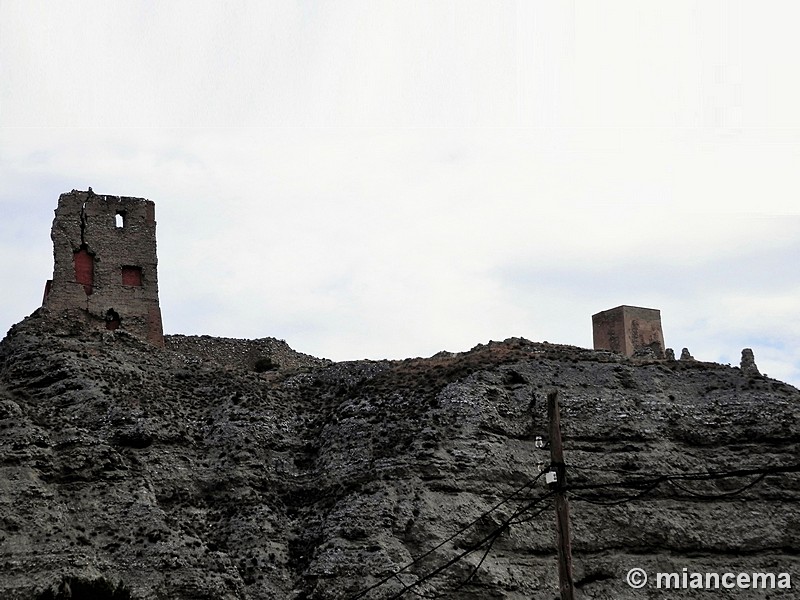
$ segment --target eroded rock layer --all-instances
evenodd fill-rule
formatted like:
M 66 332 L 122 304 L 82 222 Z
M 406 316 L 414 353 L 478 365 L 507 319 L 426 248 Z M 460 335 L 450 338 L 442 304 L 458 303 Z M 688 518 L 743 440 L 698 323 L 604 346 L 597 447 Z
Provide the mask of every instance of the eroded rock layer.
M 512 339 L 424 359 L 333 363 L 298 354 L 278 340 L 245 341 L 175 336 L 159 349 L 122 333 L 94 331 L 35 315 L 12 329 L 0 347 L 0 597 L 12 599 L 94 598 L 195 600 L 392 598 L 553 599 L 558 593 L 552 497 L 541 479 L 530 484 L 550 462 L 549 451 L 535 441 L 547 442 L 547 392 L 558 389 L 569 481 L 575 578 L 578 597 L 604 599 L 664 598 L 664 589 L 631 590 L 624 577 L 634 566 L 655 572 L 789 572 L 793 590 L 751 591 L 752 597 L 800 598 L 800 476 L 773 470 L 800 462 L 800 392 L 791 386 L 732 367 L 696 361 L 635 361 L 604 352 Z M 670 598 L 726 597 L 726 591 L 670 590 Z M 749 471 L 754 474 L 713 478 L 702 475 Z

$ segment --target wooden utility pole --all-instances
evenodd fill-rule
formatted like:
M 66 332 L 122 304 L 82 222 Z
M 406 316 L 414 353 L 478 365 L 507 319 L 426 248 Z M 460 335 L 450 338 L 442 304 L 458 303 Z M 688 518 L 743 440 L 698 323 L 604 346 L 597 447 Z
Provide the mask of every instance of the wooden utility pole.
M 560 426 L 560 415 L 557 389 L 548 393 L 548 414 L 550 429 L 551 468 L 557 475 L 557 480 L 550 486 L 555 489 L 556 525 L 556 543 L 558 555 L 560 592 L 562 600 L 574 600 L 574 590 L 570 534 L 569 508 L 567 499 L 564 491 L 566 487 L 566 469 L 563 457 L 563 450 Z

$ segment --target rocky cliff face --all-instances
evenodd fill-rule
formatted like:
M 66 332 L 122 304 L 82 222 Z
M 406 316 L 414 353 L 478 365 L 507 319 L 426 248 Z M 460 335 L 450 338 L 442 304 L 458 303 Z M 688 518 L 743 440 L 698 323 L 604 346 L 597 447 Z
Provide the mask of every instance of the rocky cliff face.
M 400 361 L 332 363 L 296 353 L 279 340 L 243 341 L 181 336 L 167 337 L 165 349 L 153 348 L 121 333 L 100 333 L 35 315 L 12 329 L 0 347 L 0 597 L 11 599 L 329 599 L 368 598 L 554 599 L 558 594 L 552 498 L 538 473 L 550 463 L 549 450 L 537 448 L 536 436 L 547 438 L 546 393 L 559 390 L 568 478 L 577 597 L 601 599 L 683 598 L 800 598 L 800 475 L 790 467 L 800 462 L 800 392 L 791 386 L 731 367 L 693 361 L 635 361 L 607 353 L 516 339 L 476 347 L 469 352 Z M 633 567 L 655 572 L 790 573 L 792 589 L 702 591 L 628 587 L 624 576 Z

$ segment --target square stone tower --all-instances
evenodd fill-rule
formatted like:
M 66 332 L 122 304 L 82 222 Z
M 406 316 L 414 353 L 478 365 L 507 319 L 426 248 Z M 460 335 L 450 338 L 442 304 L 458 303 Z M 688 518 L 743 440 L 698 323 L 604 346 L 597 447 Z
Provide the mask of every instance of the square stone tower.
M 660 310 L 622 305 L 618 307 L 592 315 L 594 350 L 607 350 L 631 356 L 638 350 L 651 349 L 657 357 L 662 357 L 665 350 L 660 314 Z
M 158 346 L 164 346 L 161 312 L 158 299 L 155 208 L 153 201 L 139 198 L 97 195 L 90 189 L 86 192 L 74 190 L 60 196 L 51 232 L 54 248 L 54 278 L 47 282 L 43 303 L 46 310 L 95 324 L 99 328 L 125 331 Z

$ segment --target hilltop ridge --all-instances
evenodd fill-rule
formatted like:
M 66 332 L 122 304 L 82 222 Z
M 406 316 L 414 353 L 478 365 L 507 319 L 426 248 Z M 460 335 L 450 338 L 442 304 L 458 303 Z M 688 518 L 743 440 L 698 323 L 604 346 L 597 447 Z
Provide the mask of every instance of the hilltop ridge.
M 800 476 L 794 472 L 692 480 L 655 486 L 644 494 L 631 483 L 653 476 L 712 473 L 795 465 L 800 455 L 800 391 L 784 383 L 715 363 L 627 358 L 615 354 L 516 338 L 478 345 L 468 351 L 402 360 L 332 362 L 296 352 L 280 339 L 240 340 L 202 336 L 167 336 L 161 349 L 120 331 L 101 331 L 37 313 L 12 328 L 0 346 L 0 594 L 3 598 L 40 600 L 68 598 L 133 599 L 347 599 L 375 585 L 363 598 L 394 598 L 407 587 L 428 596 L 468 599 L 548 599 L 557 595 L 553 516 L 544 484 L 536 478 L 550 457 L 535 441 L 547 433 L 546 393 L 559 390 L 569 483 L 578 487 L 571 501 L 576 585 L 581 598 L 641 599 L 651 592 L 629 588 L 624 577 L 629 568 L 790 572 L 800 585 Z M 428 575 L 485 537 L 494 535 L 489 551 L 484 546 L 428 579 Z M 672 590 L 671 598 L 706 598 L 698 590 Z

